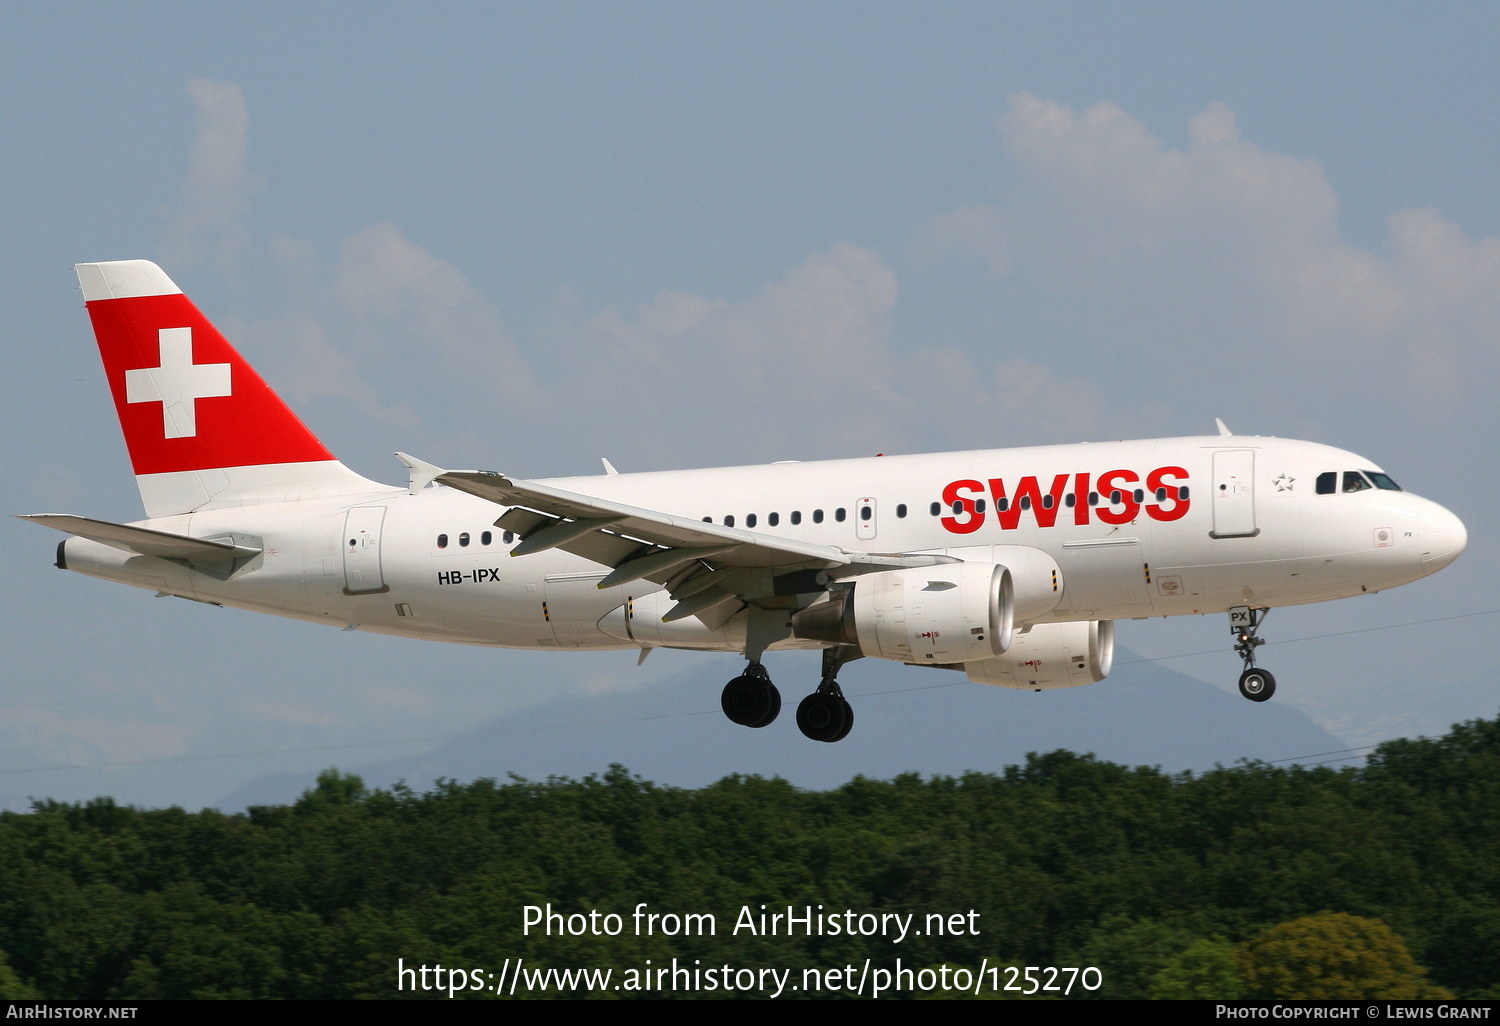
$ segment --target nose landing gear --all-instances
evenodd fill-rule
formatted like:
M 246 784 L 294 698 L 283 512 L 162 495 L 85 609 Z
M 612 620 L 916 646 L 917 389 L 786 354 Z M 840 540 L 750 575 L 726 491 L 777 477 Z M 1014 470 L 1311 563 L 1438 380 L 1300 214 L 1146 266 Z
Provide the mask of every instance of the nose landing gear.
M 1231 631 L 1236 635 L 1235 651 L 1243 659 L 1244 669 L 1238 681 L 1239 691 L 1244 698 L 1257 702 L 1268 701 L 1274 694 L 1276 685 L 1274 676 L 1268 671 L 1255 667 L 1255 649 L 1266 643 L 1258 634 L 1258 629 L 1269 610 L 1240 606 L 1229 609 Z

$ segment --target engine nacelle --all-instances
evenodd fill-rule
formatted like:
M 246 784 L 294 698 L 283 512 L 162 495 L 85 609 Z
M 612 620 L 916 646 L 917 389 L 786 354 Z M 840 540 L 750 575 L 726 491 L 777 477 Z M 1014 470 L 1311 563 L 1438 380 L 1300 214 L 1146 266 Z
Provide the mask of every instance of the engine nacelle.
M 857 578 L 852 589 L 836 594 L 831 600 L 800 611 L 791 618 L 795 637 L 832 643 L 857 645 L 865 656 L 919 664 L 942 665 L 989 659 L 1006 651 L 1013 632 L 1014 600 L 1009 569 L 990 563 L 951 563 L 868 574 Z
M 1015 608 L 1015 623 L 1028 624 L 1046 615 L 1056 608 L 1062 597 L 1062 574 L 1056 560 L 1043 550 L 1034 547 L 1009 545 L 989 545 L 988 559 L 1009 569 L 1011 573 Z M 949 549 L 950 553 L 963 556 L 958 549 Z
M 979 683 L 1023 689 L 1050 689 L 1070 687 L 1097 682 L 1105 678 L 1112 668 L 1114 637 L 1113 620 L 1038 624 L 1025 632 L 1015 634 L 1007 651 L 1001 656 L 964 663 L 968 680 Z

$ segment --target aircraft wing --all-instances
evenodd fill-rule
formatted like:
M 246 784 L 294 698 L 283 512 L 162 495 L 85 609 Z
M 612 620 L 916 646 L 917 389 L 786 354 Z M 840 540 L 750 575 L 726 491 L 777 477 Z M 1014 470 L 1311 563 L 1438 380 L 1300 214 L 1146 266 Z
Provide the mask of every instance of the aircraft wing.
M 795 540 L 696 520 L 483 471 L 452 471 L 435 475 L 436 482 L 510 508 L 494 523 L 521 536 L 511 554 L 518 557 L 556 547 L 612 568 L 597 585 L 603 589 L 643 578 L 664 586 L 678 603 L 667 615 L 667 620 L 713 616 L 714 609 L 730 602 L 822 590 L 829 579 L 881 569 L 956 561 L 952 556 L 856 553 L 841 547 Z

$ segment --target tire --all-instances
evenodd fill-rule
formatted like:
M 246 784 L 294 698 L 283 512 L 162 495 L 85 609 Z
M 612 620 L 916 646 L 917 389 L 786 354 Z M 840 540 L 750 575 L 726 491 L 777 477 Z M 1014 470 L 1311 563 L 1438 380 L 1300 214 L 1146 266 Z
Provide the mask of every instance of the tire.
M 779 691 L 769 679 L 762 679 L 762 686 L 766 695 L 765 712 L 763 716 L 756 721 L 745 725 L 754 728 L 761 728 L 767 726 L 776 720 L 782 708 L 782 701 Z
M 811 740 L 829 743 L 835 742 L 845 736 L 852 723 L 852 710 L 840 696 L 823 692 L 814 692 L 802 700 L 797 711 L 797 724 L 802 733 Z
M 847 737 L 852 729 L 854 721 L 854 713 L 852 707 L 846 700 L 842 700 L 846 718 L 842 730 L 832 740 L 832 742 L 840 741 Z
M 755 728 L 764 727 L 775 720 L 781 708 L 781 698 L 777 689 L 767 678 L 742 674 L 726 684 L 721 695 L 721 707 L 727 718 L 739 725 Z
M 1252 668 L 1244 672 L 1239 679 L 1239 691 L 1244 698 L 1256 702 L 1264 702 L 1268 700 L 1274 695 L 1276 686 L 1274 677 L 1271 673 L 1262 669 Z

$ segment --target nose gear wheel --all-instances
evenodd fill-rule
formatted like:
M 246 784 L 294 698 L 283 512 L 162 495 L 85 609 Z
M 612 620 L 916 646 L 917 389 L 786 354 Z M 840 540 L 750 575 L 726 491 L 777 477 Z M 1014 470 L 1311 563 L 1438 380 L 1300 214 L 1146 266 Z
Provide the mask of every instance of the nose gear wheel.
M 1236 635 L 1234 650 L 1242 658 L 1244 669 L 1239 679 L 1238 687 L 1242 697 L 1255 702 L 1265 702 L 1273 696 L 1276 687 L 1275 678 L 1270 672 L 1255 666 L 1255 650 L 1266 643 L 1259 635 L 1258 630 L 1269 610 L 1246 607 L 1234 607 L 1229 612 L 1231 629 Z
M 1264 669 L 1252 668 L 1244 671 L 1239 679 L 1238 685 L 1241 695 L 1250 701 L 1261 702 L 1269 700 L 1275 693 L 1275 680 L 1272 674 Z

